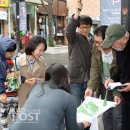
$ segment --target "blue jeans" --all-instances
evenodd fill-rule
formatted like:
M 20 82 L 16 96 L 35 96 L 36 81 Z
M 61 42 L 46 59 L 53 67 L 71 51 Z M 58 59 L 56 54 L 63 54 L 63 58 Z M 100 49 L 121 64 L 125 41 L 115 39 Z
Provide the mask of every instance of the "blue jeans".
M 71 93 L 75 100 L 77 104 L 77 108 L 84 100 L 84 97 L 85 91 L 87 87 L 87 82 L 84 82 L 80 84 L 73 83 L 70 85 L 71 89 Z

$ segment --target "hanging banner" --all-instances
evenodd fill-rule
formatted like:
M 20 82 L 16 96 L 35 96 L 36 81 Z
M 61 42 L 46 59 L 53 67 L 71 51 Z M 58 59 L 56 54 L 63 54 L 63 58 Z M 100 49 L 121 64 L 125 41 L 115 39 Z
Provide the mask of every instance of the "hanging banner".
M 24 0 L 28 3 L 32 3 L 42 5 L 42 4 L 41 0 Z M 43 0 L 44 5 L 48 5 L 48 3 L 47 2 Z
M 26 7 L 26 3 L 24 2 L 19 2 L 19 30 L 22 31 L 27 31 L 27 20 Z
M 7 20 L 7 12 L 5 11 L 0 11 L 0 20 Z
M 16 19 L 16 3 L 13 3 L 12 6 L 15 17 Z
M 110 25 L 116 23 L 121 24 L 121 0 L 101 0 L 101 25 Z
M 7 0 L 0 0 L 0 7 L 8 7 L 9 3 L 9 1 Z

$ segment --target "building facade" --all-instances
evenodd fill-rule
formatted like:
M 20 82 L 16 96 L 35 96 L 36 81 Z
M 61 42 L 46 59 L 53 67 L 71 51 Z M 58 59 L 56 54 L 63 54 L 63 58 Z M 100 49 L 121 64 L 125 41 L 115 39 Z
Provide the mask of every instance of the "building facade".
M 0 34 L 4 35 L 8 35 L 8 11 L 9 1 L 7 0 L 4 0 L 0 1 Z
M 65 29 L 67 20 L 66 19 L 67 14 L 66 1 L 57 0 L 53 0 L 52 8 L 53 16 L 53 29 L 55 44 L 58 45 L 66 45 L 67 42 L 66 41 Z M 38 32 L 46 37 L 48 36 L 48 15 L 46 10 L 44 6 L 38 6 L 37 17 L 38 15 Z M 47 3 L 47 0 L 46 1 Z
M 22 29 L 25 28 L 27 29 L 22 30 L 18 30 L 17 18 L 19 17 L 20 20 L 21 16 L 17 14 L 16 13 L 16 1 L 18 0 L 3 0 L 3 3 L 0 3 L 0 34 L 7 35 L 11 36 L 11 34 L 16 32 L 17 31 L 22 32 L 26 32 L 24 33 L 30 32 L 35 35 L 38 34 L 43 35 L 46 39 L 48 36 L 48 12 L 47 12 L 45 7 L 46 6 L 48 6 L 48 0 L 44 0 L 44 6 L 42 5 L 41 0 L 20 0 L 17 2 L 25 2 L 25 9 L 26 9 L 25 13 L 25 17 L 22 17 L 25 19 L 21 19 L 25 22 L 20 22 L 24 25 L 22 25 Z M 55 43 L 58 45 L 67 45 L 67 39 L 66 41 L 65 31 L 66 25 L 69 19 L 73 13 L 75 8 L 74 3 L 75 0 L 53 0 L 52 10 L 53 12 L 53 30 Z M 100 0 L 90 0 L 91 1 L 82 0 L 83 4 L 83 10 L 82 8 L 81 14 L 88 15 L 94 20 L 93 28 L 98 27 L 96 26 L 100 24 Z M 20 13 L 22 9 L 20 5 L 19 8 L 19 13 Z M 67 8 L 68 6 L 68 10 Z
M 91 31 L 93 32 L 94 29 L 99 25 L 100 25 L 100 0 L 82 0 L 83 6 L 81 13 L 81 15 L 86 15 L 90 16 L 93 20 L 93 26 Z M 68 15 L 68 18 L 70 18 L 75 11 L 75 4 L 76 4 L 75 0 L 67 0 Z

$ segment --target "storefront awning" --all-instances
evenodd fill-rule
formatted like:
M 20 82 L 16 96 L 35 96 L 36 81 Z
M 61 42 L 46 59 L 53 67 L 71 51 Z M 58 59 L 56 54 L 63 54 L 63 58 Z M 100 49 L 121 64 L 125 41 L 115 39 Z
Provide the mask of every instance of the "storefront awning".
M 31 3 L 38 4 L 42 4 L 41 1 L 42 0 L 25 0 L 26 2 Z M 47 2 L 43 0 L 44 4 L 47 5 L 49 4 Z

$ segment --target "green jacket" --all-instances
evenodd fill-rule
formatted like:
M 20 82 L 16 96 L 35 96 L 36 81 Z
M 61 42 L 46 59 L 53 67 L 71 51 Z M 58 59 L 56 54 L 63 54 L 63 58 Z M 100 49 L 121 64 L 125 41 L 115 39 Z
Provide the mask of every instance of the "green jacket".
M 96 91 L 96 95 L 98 98 L 101 94 L 105 94 L 106 89 L 105 88 L 102 84 L 102 57 L 101 53 L 95 45 L 94 43 L 92 50 L 91 66 L 90 72 L 90 76 L 87 87 L 91 89 L 94 91 Z M 114 58 L 110 68 L 110 78 L 113 78 L 116 73 L 117 73 L 118 69 L 118 67 L 116 61 L 116 54 L 114 50 L 112 50 L 113 55 L 113 59 Z M 116 91 L 114 92 L 114 96 L 120 96 L 120 93 Z

